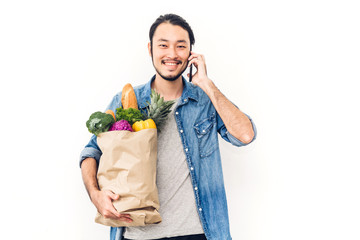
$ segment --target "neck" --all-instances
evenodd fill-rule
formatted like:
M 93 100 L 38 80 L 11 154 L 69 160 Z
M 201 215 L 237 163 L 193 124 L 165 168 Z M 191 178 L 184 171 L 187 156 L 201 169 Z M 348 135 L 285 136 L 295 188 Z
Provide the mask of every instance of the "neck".
M 182 80 L 182 76 L 181 76 L 177 79 L 174 81 L 170 81 L 163 79 L 160 75 L 156 74 L 155 80 L 151 83 L 151 88 L 155 90 L 163 97 L 165 101 L 173 100 L 178 98 L 181 97 L 182 92 L 184 87 L 183 84 Z

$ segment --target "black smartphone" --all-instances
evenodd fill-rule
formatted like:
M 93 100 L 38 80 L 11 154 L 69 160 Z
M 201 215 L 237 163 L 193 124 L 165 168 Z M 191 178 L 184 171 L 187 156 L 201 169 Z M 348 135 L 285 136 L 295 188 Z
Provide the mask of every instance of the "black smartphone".
M 192 67 L 193 67 L 191 63 L 190 67 L 189 76 L 189 82 L 193 81 L 192 80 Z
M 192 80 L 192 67 L 193 67 L 191 63 L 189 73 L 189 82 L 193 81 Z M 191 51 L 189 56 L 190 58 L 191 55 Z

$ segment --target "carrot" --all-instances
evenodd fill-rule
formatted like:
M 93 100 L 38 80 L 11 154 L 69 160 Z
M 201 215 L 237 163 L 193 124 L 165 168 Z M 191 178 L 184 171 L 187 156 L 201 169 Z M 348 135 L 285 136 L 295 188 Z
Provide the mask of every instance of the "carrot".
M 114 112 L 111 110 L 109 109 L 104 112 L 111 115 L 112 115 L 116 122 L 116 118 Z

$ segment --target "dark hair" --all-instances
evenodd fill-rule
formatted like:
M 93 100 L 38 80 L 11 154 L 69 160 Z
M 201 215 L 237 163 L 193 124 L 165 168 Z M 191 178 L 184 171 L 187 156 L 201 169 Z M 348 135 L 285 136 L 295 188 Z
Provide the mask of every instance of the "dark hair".
M 175 14 L 166 14 L 158 17 L 155 22 L 151 25 L 149 33 L 150 42 L 152 47 L 152 41 L 154 33 L 158 26 L 162 23 L 169 23 L 173 25 L 176 25 L 181 27 L 188 32 L 189 37 L 190 41 L 190 49 L 195 42 L 195 38 L 192 30 L 190 26 L 186 21 L 186 20 L 179 16 Z

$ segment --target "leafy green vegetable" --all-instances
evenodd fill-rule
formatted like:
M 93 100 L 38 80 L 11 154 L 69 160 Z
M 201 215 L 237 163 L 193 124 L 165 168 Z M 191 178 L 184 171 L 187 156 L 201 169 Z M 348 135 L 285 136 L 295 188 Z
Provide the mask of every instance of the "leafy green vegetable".
M 138 121 L 143 120 L 144 117 L 140 110 L 132 108 L 124 109 L 121 107 L 120 107 L 116 109 L 116 119 L 119 120 L 125 120 L 129 122 L 131 126 L 134 122 Z
M 88 127 L 89 132 L 95 134 L 96 136 L 101 133 L 104 132 L 108 131 L 108 130 L 115 121 L 112 115 L 98 111 L 92 114 L 89 119 L 86 123 L 87 129 Z

